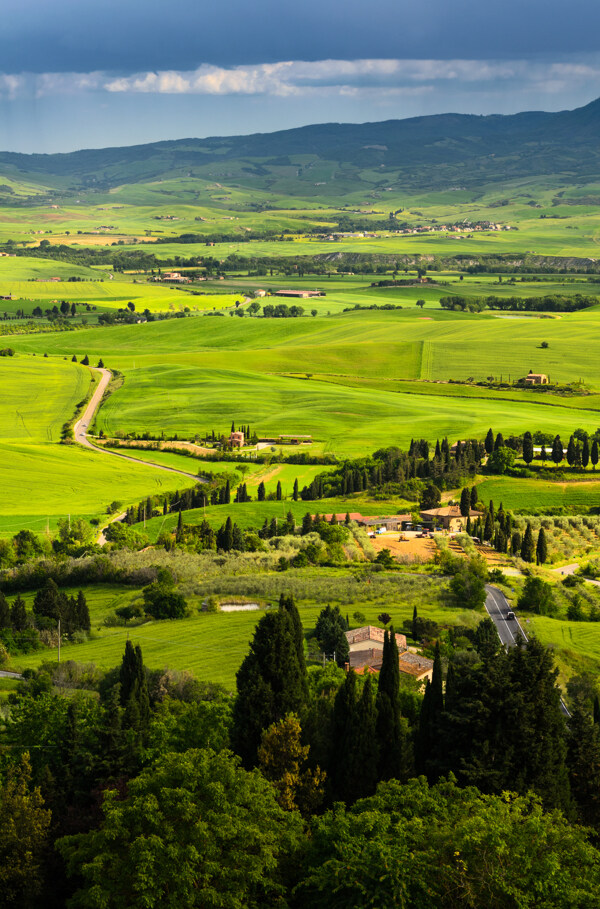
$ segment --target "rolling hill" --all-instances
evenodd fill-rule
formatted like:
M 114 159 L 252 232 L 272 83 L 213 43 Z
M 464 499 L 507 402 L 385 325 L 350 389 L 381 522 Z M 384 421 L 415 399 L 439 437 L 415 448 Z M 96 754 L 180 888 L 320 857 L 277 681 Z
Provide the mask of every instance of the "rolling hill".
M 318 188 L 326 184 L 321 175 L 322 165 L 327 165 L 328 177 L 336 180 L 341 194 L 357 183 L 394 184 L 405 188 L 475 186 L 530 175 L 566 174 L 573 181 L 590 181 L 600 173 L 600 98 L 580 109 L 555 113 L 534 112 L 483 116 L 448 114 L 364 124 L 319 124 L 266 134 L 174 140 L 129 147 L 86 150 L 54 155 L 0 153 L 0 173 L 7 180 L 26 180 L 69 191 L 85 188 L 103 191 L 122 184 L 157 179 L 165 176 L 226 177 L 225 181 L 267 190 L 285 174 L 290 193 L 318 195 Z

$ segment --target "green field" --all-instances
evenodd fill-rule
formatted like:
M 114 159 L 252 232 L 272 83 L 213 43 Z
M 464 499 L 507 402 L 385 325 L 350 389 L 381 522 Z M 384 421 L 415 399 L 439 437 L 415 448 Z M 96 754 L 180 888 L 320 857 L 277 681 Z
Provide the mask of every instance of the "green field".
M 84 398 L 90 385 L 90 370 L 64 360 L 16 356 L 0 359 L 0 472 L 2 493 L 0 497 L 0 534 L 11 535 L 24 528 L 40 532 L 54 528 L 58 519 L 68 515 L 89 517 L 102 514 L 113 500 L 133 502 L 146 495 L 190 485 L 193 481 L 82 448 L 78 446 L 60 444 L 61 426 L 73 416 L 76 404 Z
M 16 350 L 52 354 L 52 358 L 70 354 L 75 340 L 79 349 L 124 373 L 125 383 L 100 410 L 95 427 L 110 435 L 116 432 L 176 433 L 191 438 L 207 430 L 228 431 L 231 421 L 249 423 L 260 433 L 310 433 L 326 450 L 341 456 L 363 454 L 385 445 L 408 443 L 412 437 L 482 437 L 490 426 L 506 435 L 536 429 L 567 435 L 579 426 L 594 432 L 600 424 L 599 395 L 560 397 L 520 391 L 496 393 L 466 385 L 436 384 L 449 378 L 482 380 L 489 375 L 514 379 L 535 368 L 564 383 L 582 378 L 594 389 L 600 389 L 600 313 L 596 309 L 544 321 L 523 318 L 518 323 L 485 315 L 437 312 L 424 319 L 417 311 L 348 313 L 317 319 L 274 320 L 229 318 L 180 320 L 110 328 L 88 328 L 72 334 L 18 336 L 11 342 Z M 541 339 L 548 341 L 548 349 L 540 349 Z
M 85 588 L 92 620 L 91 640 L 82 644 L 65 644 L 61 649 L 61 660 L 71 659 L 108 669 L 120 663 L 127 638 L 142 646 L 145 664 L 151 668 L 167 668 L 191 671 L 200 680 L 219 682 L 233 690 L 235 674 L 245 655 L 261 611 L 211 614 L 199 612 L 200 598 L 189 598 L 192 617 L 175 621 L 150 621 L 138 627 L 106 627 L 103 623 L 106 616 L 140 596 L 140 592 L 124 586 Z M 377 615 L 385 605 L 397 626 L 412 616 L 414 603 L 418 601 L 420 614 L 445 623 L 474 624 L 482 617 L 440 606 L 438 595 L 439 584 L 422 575 L 410 578 L 410 587 L 392 604 L 366 600 L 357 586 L 356 606 L 348 605 L 342 607 L 351 614 L 357 608 L 364 613 L 368 622 L 377 623 Z M 56 659 L 56 651 L 44 649 L 12 660 L 11 668 L 38 667 L 43 661 Z M 323 603 L 302 601 L 299 606 L 305 634 L 312 631 Z M 335 577 L 335 572 L 325 570 L 324 577 Z M 281 579 L 281 590 L 286 589 L 285 579 Z M 30 594 L 24 598 L 31 601 Z
M 108 189 L 81 189 L 75 200 L 62 176 L 10 175 L 5 184 L 20 201 L 0 213 L 0 241 L 9 237 L 33 250 L 42 240 L 81 252 L 85 247 L 150 255 L 165 268 L 202 270 L 206 259 L 219 264 L 206 281 L 175 288 L 152 280 L 151 268 L 117 270 L 83 255 L 80 263 L 29 256 L 0 256 L 0 294 L 14 297 L 4 302 L 7 315 L 65 298 L 78 304 L 74 331 L 10 335 L 18 357 L 0 363 L 0 371 L 15 376 L 0 385 L 0 444 L 4 449 L 0 531 L 7 533 L 22 525 L 42 530 L 64 513 L 100 515 L 113 498 L 127 503 L 187 481 L 145 465 L 148 460 L 196 474 L 202 462 L 169 453 L 131 452 L 140 464 L 57 444 L 61 428 L 84 393 L 82 369 L 69 360 L 85 355 L 123 373 L 123 383 L 100 408 L 94 427 L 108 435 L 132 433 L 196 438 L 211 430 L 228 433 L 231 422 L 248 423 L 260 434 L 300 433 L 314 436 L 312 452 L 357 457 L 389 445 L 407 446 L 411 438 L 481 438 L 490 426 L 506 435 L 535 429 L 567 436 L 577 428 L 595 431 L 600 425 L 600 305 L 574 314 L 473 314 L 441 310 L 439 298 L 456 292 L 467 296 L 599 293 L 598 276 L 559 273 L 558 265 L 570 256 L 596 257 L 600 219 L 592 200 L 599 187 L 553 177 L 519 177 L 474 189 L 401 190 L 391 178 L 372 170 L 340 172 L 334 184 L 325 174 L 329 166 L 310 157 L 292 157 L 289 167 L 267 163 L 264 182 L 235 161 L 224 183 L 204 163 L 187 175 L 167 169 L 159 179 L 145 175 L 141 163 L 123 164 L 122 181 Z M 481 495 L 522 511 L 554 508 L 584 510 L 600 506 L 600 485 L 591 474 L 588 483 L 556 483 L 485 478 Z M 485 220 L 519 230 L 466 230 L 408 234 L 382 230 L 375 236 L 317 239 L 299 231 L 319 225 L 326 236 L 341 218 L 379 219 L 393 208 L 413 227 Z M 256 290 L 317 287 L 327 295 L 300 302 L 306 315 L 296 319 L 236 318 L 231 306 Z M 553 274 L 506 275 L 458 273 L 459 259 L 492 254 L 533 262 L 539 256 L 562 257 Z M 569 396 L 542 394 L 511 387 L 500 391 L 475 385 L 489 376 L 512 382 L 533 368 L 559 383 L 585 382 L 590 394 Z M 271 493 L 279 480 L 288 496 L 296 478 L 303 487 L 319 468 L 249 464 L 245 478 L 252 496 L 262 479 Z M 175 314 L 189 308 L 189 318 L 110 327 L 96 325 L 97 315 L 130 302 L 136 309 Z M 203 237 L 230 232 L 232 239 L 214 244 L 161 242 L 185 232 Z M 254 503 L 233 511 L 249 527 L 274 505 Z M 284 239 L 241 241 L 253 230 L 278 231 Z M 225 471 L 238 483 L 243 475 L 230 464 L 204 466 L 205 473 Z M 303 273 L 303 260 L 322 255 L 322 274 Z M 349 308 L 390 303 L 404 307 L 394 311 L 343 311 Z M 381 289 L 370 285 L 394 275 L 413 284 Z M 342 255 L 354 255 L 356 274 L 336 272 Z M 403 502 L 371 503 L 370 511 L 398 511 Z M 275 256 L 281 266 L 260 270 L 252 260 Z M 418 283 L 415 256 L 428 267 L 428 283 Z M 370 256 L 370 274 L 362 274 L 363 256 Z M 202 316 L 215 308 L 225 313 L 215 318 Z M 340 511 L 356 504 L 351 501 L 334 506 Z M 378 185 L 389 179 L 384 196 Z

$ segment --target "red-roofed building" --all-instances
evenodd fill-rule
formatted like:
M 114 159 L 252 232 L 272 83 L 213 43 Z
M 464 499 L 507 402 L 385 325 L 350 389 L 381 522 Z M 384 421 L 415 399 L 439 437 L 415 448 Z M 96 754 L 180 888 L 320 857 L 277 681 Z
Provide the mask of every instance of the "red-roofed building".
M 360 651 L 376 650 L 381 653 L 383 649 L 385 631 L 381 628 L 369 625 L 345 632 L 349 647 L 350 654 Z M 395 635 L 397 645 L 399 651 L 405 651 L 407 647 L 407 641 L 404 635 L 397 633 Z

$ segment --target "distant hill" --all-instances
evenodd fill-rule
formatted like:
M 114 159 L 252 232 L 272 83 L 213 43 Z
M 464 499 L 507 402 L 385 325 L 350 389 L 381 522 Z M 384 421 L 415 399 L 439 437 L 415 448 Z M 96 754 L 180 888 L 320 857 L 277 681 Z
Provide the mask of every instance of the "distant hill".
M 471 186 L 524 176 L 564 174 L 572 181 L 589 181 L 600 178 L 600 99 L 580 109 L 555 113 L 529 112 L 506 116 L 498 115 L 483 116 L 448 114 L 361 124 L 321 124 L 270 133 L 236 137 L 174 140 L 129 147 L 88 150 L 49 155 L 0 153 L 0 175 L 17 177 L 25 175 L 69 189 L 85 187 L 104 189 L 120 184 L 152 180 L 166 176 L 188 176 L 212 179 L 223 165 L 227 166 L 224 182 L 269 189 L 285 175 L 290 193 L 319 195 L 315 188 L 328 182 L 319 176 L 320 165 L 334 165 L 333 176 L 340 194 L 351 192 L 369 174 L 369 182 L 377 186 L 392 182 L 399 188 Z

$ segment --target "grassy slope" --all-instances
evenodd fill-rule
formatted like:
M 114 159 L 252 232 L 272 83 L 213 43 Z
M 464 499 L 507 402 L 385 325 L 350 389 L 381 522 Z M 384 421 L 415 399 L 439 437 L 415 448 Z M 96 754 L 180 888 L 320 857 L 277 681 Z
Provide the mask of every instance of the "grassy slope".
M 600 403 L 597 397 L 556 398 L 520 392 L 494 395 L 459 386 L 429 386 L 424 380 L 525 374 L 531 367 L 561 381 L 583 379 L 600 388 L 600 312 L 593 310 L 541 322 L 537 319 L 515 321 L 438 311 L 425 320 L 414 311 L 349 313 L 325 319 L 274 320 L 252 319 L 194 319 L 106 329 L 90 328 L 77 334 L 78 348 L 125 372 L 126 382 L 101 410 L 97 426 L 107 431 L 174 432 L 191 435 L 210 429 L 225 431 L 232 420 L 251 423 L 259 432 L 308 432 L 336 453 L 356 455 L 393 442 L 404 444 L 415 436 L 456 438 L 483 435 L 490 425 L 506 434 L 537 428 L 567 434 L 580 426 L 594 431 L 600 423 Z M 71 336 L 15 338 L 16 349 L 63 354 L 74 346 Z M 319 379 L 293 378 L 288 374 L 312 374 Z M 405 394 L 401 380 L 412 380 Z M 548 349 L 539 348 L 541 339 L 548 340 Z
M 86 589 L 92 620 L 92 639 L 84 644 L 62 646 L 61 660 L 74 659 L 80 662 L 92 662 L 104 669 L 119 664 L 127 638 L 141 645 L 145 663 L 152 668 L 168 668 L 191 671 L 201 680 L 219 682 L 234 688 L 235 674 L 244 656 L 261 612 L 198 614 L 199 600 L 190 599 L 191 618 L 175 621 L 149 622 L 141 626 L 109 628 L 103 625 L 104 618 L 117 608 L 139 597 L 139 591 L 124 587 L 95 587 Z M 404 596 L 402 602 L 392 604 L 362 600 L 362 588 L 358 588 L 356 604 L 341 607 L 350 614 L 357 608 L 365 614 L 368 622 L 377 623 L 377 615 L 385 605 L 398 628 L 403 620 L 411 617 L 414 603 L 418 601 L 420 614 L 445 622 L 472 623 L 481 617 L 440 606 L 435 592 L 436 587 L 425 578 L 419 585 L 416 578 L 411 593 Z M 13 661 L 16 668 L 35 667 L 56 656 L 55 651 L 44 650 L 17 658 Z M 323 603 L 300 603 L 300 614 L 306 634 L 313 629 Z M 330 577 L 336 573 L 330 570 L 325 572 Z
M 103 513 L 112 500 L 135 501 L 148 494 L 191 484 L 185 478 L 156 471 L 149 467 L 133 464 L 75 446 L 59 445 L 61 425 L 72 417 L 77 403 L 84 397 L 90 383 L 90 372 L 84 367 L 58 359 L 17 356 L 13 358 L 0 358 L 0 474 L 2 482 L 2 495 L 0 499 L 0 533 L 15 533 L 20 527 L 41 531 L 68 513 L 89 516 Z

